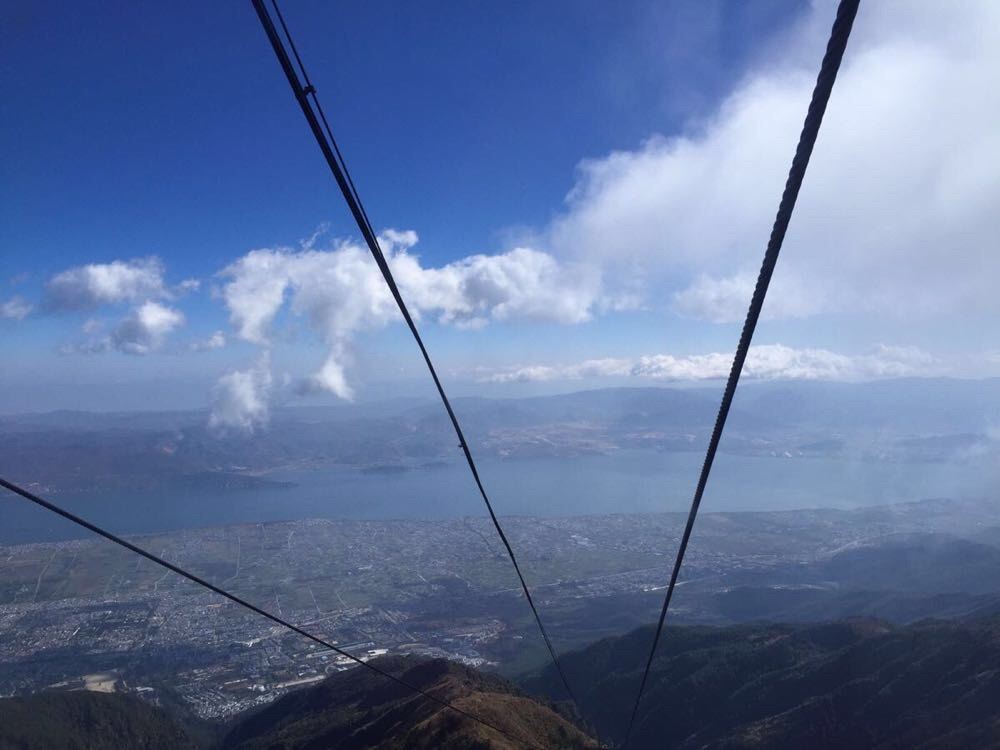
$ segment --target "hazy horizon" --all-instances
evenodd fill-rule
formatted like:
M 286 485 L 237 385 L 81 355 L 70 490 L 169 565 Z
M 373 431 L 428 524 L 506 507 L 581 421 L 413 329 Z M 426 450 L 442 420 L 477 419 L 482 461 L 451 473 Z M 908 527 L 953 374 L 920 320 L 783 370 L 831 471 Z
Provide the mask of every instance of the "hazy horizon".
M 149 402 L 151 394 L 162 400 L 164 395 L 149 380 L 130 384 L 72 384 L 55 393 L 47 386 L 40 386 L 49 405 L 23 408 L 34 400 L 14 387 L 0 395 L 0 417 L 74 411 L 101 414 L 133 412 L 210 412 L 213 406 L 211 399 L 191 393 L 185 385 L 172 382 L 163 384 L 168 402 L 171 396 L 177 397 L 173 404 L 151 409 Z M 458 400 L 479 398 L 509 400 L 565 395 L 594 391 L 631 389 L 700 390 L 721 396 L 725 381 L 722 377 L 692 381 L 675 381 L 655 383 L 636 383 L 630 379 L 589 381 L 585 380 L 488 384 L 458 380 L 445 384 L 452 398 Z M 275 414 L 290 409 L 333 408 L 356 410 L 385 405 L 397 401 L 438 402 L 439 398 L 423 377 L 405 381 L 367 384 L 349 401 L 332 395 L 314 394 L 308 397 L 298 396 L 273 406 Z M 1000 379 L 1000 375 L 978 376 L 935 375 L 908 375 L 904 376 L 853 380 L 801 379 L 742 380 L 740 390 L 808 384 L 861 385 L 879 383 L 926 381 L 986 382 Z

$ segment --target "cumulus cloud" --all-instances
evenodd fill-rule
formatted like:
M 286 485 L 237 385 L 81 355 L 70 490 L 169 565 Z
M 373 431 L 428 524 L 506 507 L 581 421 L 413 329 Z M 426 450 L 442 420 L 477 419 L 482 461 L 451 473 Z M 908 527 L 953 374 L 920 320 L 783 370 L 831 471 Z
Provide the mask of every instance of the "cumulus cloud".
M 82 325 L 82 332 L 91 337 L 83 341 L 64 345 L 59 350 L 64 354 L 82 353 L 95 354 L 116 351 L 132 355 L 145 355 L 161 349 L 171 333 L 185 323 L 185 317 L 180 311 L 154 301 L 147 301 L 137 306 L 124 318 L 117 323 L 108 334 L 100 335 L 105 328 L 105 322 L 97 319 L 89 319 Z
M 391 264 L 398 283 L 418 310 L 436 314 L 441 322 L 470 326 L 483 325 L 491 321 L 521 320 L 548 321 L 567 324 L 580 323 L 590 319 L 599 291 L 598 279 L 579 268 L 568 267 L 544 252 L 522 247 L 498 255 L 474 255 L 437 269 L 421 267 L 417 258 L 405 253 L 398 253 Z
M 350 364 L 352 339 L 357 332 L 379 328 L 400 318 L 397 307 L 367 249 L 350 242 L 341 242 L 331 250 L 260 249 L 249 252 L 220 273 L 227 281 L 221 292 L 238 337 L 266 346 L 274 320 L 286 305 L 292 314 L 303 317 L 328 348 L 323 366 L 301 387 L 329 391 L 345 399 L 353 396 L 345 370 Z M 547 254 L 521 247 L 498 255 L 474 255 L 438 268 L 427 268 L 409 251 L 417 241 L 416 233 L 389 230 L 379 238 L 397 282 L 413 316 L 428 316 L 441 323 L 475 328 L 493 321 L 529 320 L 579 323 L 589 319 L 601 293 L 599 279 L 578 266 L 561 264 Z
M 50 310 L 89 310 L 101 305 L 128 302 L 136 302 L 169 296 L 163 280 L 164 268 L 159 258 L 152 257 L 125 261 L 117 260 L 108 263 L 88 264 L 68 269 L 54 276 L 45 285 L 45 304 Z
M 15 320 L 21 320 L 31 313 L 33 306 L 20 296 L 14 296 L 5 301 L 0 304 L 0 318 Z
M 354 392 L 348 381 L 346 373 L 346 367 L 350 362 L 351 358 L 346 344 L 334 342 L 331 346 L 327 355 L 320 369 L 307 378 L 299 381 L 296 388 L 297 392 L 301 395 L 325 392 L 332 393 L 346 400 L 353 400 Z
M 779 344 L 751 346 L 743 371 L 743 378 L 764 380 L 787 379 L 830 380 L 852 380 L 938 374 L 943 372 L 940 362 L 928 353 L 913 347 L 880 346 L 869 352 L 859 355 L 846 355 L 823 349 L 790 347 Z M 674 381 L 692 381 L 727 378 L 732 362 L 733 353 L 709 353 L 700 355 L 676 356 L 668 354 L 649 355 L 633 359 L 625 358 L 595 359 L 568 365 L 529 365 L 480 374 L 480 381 L 499 383 L 564 380 L 606 377 L 630 377 Z
M 110 329 L 110 333 L 100 336 L 106 321 L 90 318 L 83 325 L 81 330 L 91 338 L 84 341 L 63 346 L 61 351 L 65 353 L 75 352 L 94 353 L 113 351 L 141 355 L 160 349 L 170 334 L 186 322 L 183 312 L 166 304 L 179 294 L 198 289 L 198 280 L 186 280 L 172 289 L 165 284 L 163 263 L 155 257 L 127 260 L 117 260 L 107 263 L 92 263 L 70 268 L 55 275 L 46 282 L 42 306 L 49 311 L 80 312 L 127 303 L 131 304 L 131 311 Z
M 248 433 L 266 425 L 269 419 L 269 407 L 273 381 L 270 369 L 269 354 L 264 352 L 253 367 L 246 370 L 229 372 L 219 379 L 213 391 L 212 406 L 209 421 L 210 428 L 219 432 L 233 431 Z
M 111 347 L 125 353 L 143 355 L 159 348 L 170 333 L 184 323 L 184 315 L 177 310 L 153 301 L 147 301 L 135 309 L 130 315 L 120 322 L 112 332 L 109 339 Z
M 993 251 L 1000 224 L 1000 136 L 994 124 L 1000 117 L 1000 89 L 993 78 L 1000 67 L 1000 4 L 983 0 L 948 5 L 889 0 L 862 7 L 821 132 L 765 310 L 770 317 L 796 317 L 858 309 L 902 316 L 1000 310 L 994 282 L 1000 275 L 1000 254 Z M 548 229 L 547 242 L 557 257 L 583 258 L 605 268 L 607 278 L 642 267 L 656 285 L 675 289 L 674 306 L 681 313 L 714 321 L 737 320 L 745 311 L 803 119 L 834 10 L 833 1 L 817 2 L 777 56 L 750 73 L 707 121 L 678 137 L 653 137 L 637 149 L 583 162 L 564 214 Z

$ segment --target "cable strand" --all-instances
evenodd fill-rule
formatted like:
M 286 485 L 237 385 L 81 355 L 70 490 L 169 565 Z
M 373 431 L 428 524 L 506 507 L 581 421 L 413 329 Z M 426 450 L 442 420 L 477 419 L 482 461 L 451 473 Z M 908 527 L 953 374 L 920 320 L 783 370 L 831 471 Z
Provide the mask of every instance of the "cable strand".
M 511 561 L 553 664 L 571 701 L 578 706 L 574 693 L 564 672 L 511 545 L 496 514 L 482 481 L 464 433 L 423 340 L 398 288 L 374 230 L 356 190 L 324 114 L 321 123 L 310 102 L 317 101 L 314 89 L 303 67 L 303 77 L 308 87 L 303 86 L 273 22 L 262 0 L 251 0 L 263 27 L 296 98 L 371 253 L 420 351 L 458 440 L 480 495 L 483 500 L 495 529 L 503 544 Z M 289 31 L 282 21 L 286 36 Z M 293 54 L 298 58 L 292 43 Z M 277 8 L 276 0 L 271 3 Z
M 849 38 L 860 0 L 841 0 L 833 26 L 773 226 L 716 419 L 673 567 L 649 653 L 645 665 L 622 748 L 628 745 L 679 574 L 730 409 L 783 242 Z
M 373 227 L 368 217 L 336 139 L 333 133 L 313 84 L 278 4 L 276 0 L 271 0 L 271 4 L 303 78 L 306 92 L 310 95 L 312 103 L 316 110 L 339 163 L 346 177 L 351 191 L 361 210 L 368 229 L 374 234 Z

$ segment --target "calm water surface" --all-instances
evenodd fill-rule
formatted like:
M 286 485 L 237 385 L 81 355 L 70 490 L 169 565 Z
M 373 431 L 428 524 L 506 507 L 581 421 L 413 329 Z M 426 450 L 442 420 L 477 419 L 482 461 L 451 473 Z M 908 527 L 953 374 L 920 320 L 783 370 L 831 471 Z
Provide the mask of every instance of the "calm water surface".
M 129 534 L 238 523 L 311 518 L 437 520 L 484 514 L 484 508 L 464 462 L 392 474 L 375 474 L 337 467 L 275 472 L 270 477 L 295 483 L 294 487 L 222 492 L 193 491 L 150 494 L 62 495 L 57 499 L 70 509 L 117 532 Z M 777 510 L 823 507 L 846 508 L 927 498 L 982 495 L 996 469 L 978 465 L 850 462 L 835 459 L 752 457 L 719 454 L 702 511 Z M 702 454 L 627 451 L 612 455 L 572 459 L 480 460 L 481 475 L 499 514 L 553 516 L 611 513 L 637 513 L 687 510 L 702 459 Z M 0 497 L 0 543 L 56 540 L 86 536 L 72 525 L 12 496 Z

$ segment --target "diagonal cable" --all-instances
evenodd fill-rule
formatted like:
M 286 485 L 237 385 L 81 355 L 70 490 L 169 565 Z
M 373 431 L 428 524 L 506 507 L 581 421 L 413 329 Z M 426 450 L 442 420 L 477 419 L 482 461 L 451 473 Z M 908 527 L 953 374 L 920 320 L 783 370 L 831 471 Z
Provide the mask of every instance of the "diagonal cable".
M 501 525 L 481 479 L 470 449 L 456 415 L 416 325 L 402 297 L 356 189 L 316 96 L 315 88 L 311 83 L 275 1 L 271 1 L 302 74 L 301 78 L 296 70 L 263 0 L 251 0 L 266 34 L 306 119 L 366 243 L 420 351 L 453 427 L 476 485 L 488 511 L 493 524 L 507 552 L 554 666 L 569 697 L 576 704 L 576 700 L 533 599 L 512 547 Z
M 728 415 L 781 248 L 849 38 L 860 0 L 841 0 L 783 193 L 729 375 L 674 564 L 657 625 L 629 722 L 623 748 L 628 744 L 664 624 L 665 619 Z
M 166 569 L 247 609 L 340 655 L 436 703 L 534 750 L 542 750 L 531 743 L 516 736 L 496 725 L 472 714 L 375 665 L 349 653 L 330 642 L 305 630 L 282 618 L 249 602 L 234 594 L 128 541 L 123 538 L 52 503 L 8 480 L 0 477 L 0 486 L 43 508 L 60 516 Z

